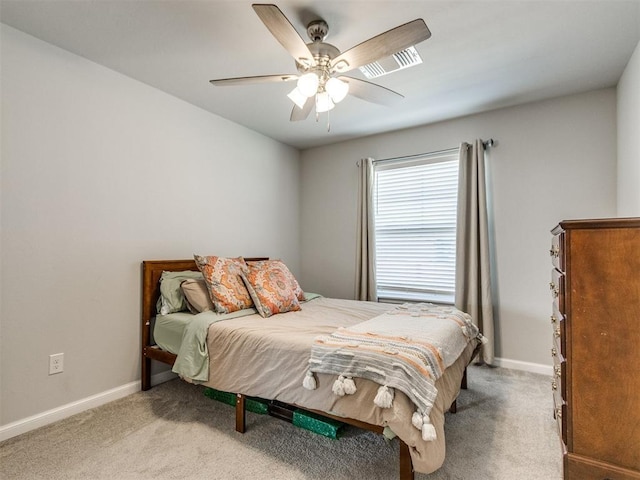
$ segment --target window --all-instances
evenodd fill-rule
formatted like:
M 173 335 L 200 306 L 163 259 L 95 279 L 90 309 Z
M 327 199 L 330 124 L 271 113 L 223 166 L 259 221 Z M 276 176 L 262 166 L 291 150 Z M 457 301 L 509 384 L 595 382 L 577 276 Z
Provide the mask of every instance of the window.
M 455 277 L 456 223 L 458 173 L 458 149 L 438 153 L 384 162 L 375 163 L 375 225 L 377 294 L 380 301 L 425 301 L 450 304 L 454 303 Z

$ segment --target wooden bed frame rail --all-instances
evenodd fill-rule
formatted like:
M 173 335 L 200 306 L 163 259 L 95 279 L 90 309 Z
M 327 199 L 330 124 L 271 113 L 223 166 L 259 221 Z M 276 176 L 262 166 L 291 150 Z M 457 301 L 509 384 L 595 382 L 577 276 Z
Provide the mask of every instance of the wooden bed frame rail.
M 197 271 L 198 269 L 193 259 L 187 260 L 170 260 L 142 261 L 142 303 L 141 326 L 142 330 L 141 361 L 141 389 L 145 391 L 151 389 L 151 365 L 152 359 L 171 366 L 175 363 L 176 355 L 163 350 L 156 345 L 152 343 L 152 321 L 156 314 L 156 304 L 160 294 L 160 279 L 163 271 Z M 409 446 L 398 437 L 400 446 L 399 461 L 399 480 L 414 480 L 414 473 Z M 360 428 L 377 433 L 382 434 L 383 427 L 348 418 L 337 417 L 322 411 L 316 411 L 302 408 L 308 411 Z M 246 419 L 245 396 L 240 393 L 236 393 L 236 403 L 235 407 L 236 417 L 236 431 L 243 434 L 246 429 Z M 461 388 L 467 389 L 467 372 L 465 367 Z M 454 413 L 458 410 L 455 399 L 450 408 L 450 412 Z M 263 260 L 267 258 L 261 257 L 259 258 L 246 258 L 246 260 Z

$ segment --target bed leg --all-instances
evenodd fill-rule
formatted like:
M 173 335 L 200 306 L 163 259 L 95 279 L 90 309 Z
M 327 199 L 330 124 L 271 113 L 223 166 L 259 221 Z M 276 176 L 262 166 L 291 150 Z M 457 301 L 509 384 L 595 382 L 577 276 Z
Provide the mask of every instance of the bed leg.
M 245 397 L 241 394 L 237 394 L 236 399 L 236 425 L 235 430 L 240 433 L 245 433 L 246 414 L 245 405 Z
M 450 404 L 449 412 L 454 414 L 457 413 L 457 399 L 454 399 L 451 405 Z
M 399 464 L 400 474 L 399 476 L 400 480 L 414 480 L 414 474 L 412 462 L 410 452 L 409 446 L 403 441 L 399 439 L 400 445 Z
M 142 357 L 141 372 L 141 387 L 142 391 L 148 391 L 151 387 L 151 359 L 144 356 Z
M 465 366 L 461 383 L 461 389 L 465 389 L 466 390 L 468 388 L 467 383 L 467 369 Z

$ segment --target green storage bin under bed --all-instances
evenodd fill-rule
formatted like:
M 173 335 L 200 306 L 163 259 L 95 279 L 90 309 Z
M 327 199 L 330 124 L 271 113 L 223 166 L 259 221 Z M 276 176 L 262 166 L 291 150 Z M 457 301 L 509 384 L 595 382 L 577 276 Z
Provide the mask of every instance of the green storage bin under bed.
M 329 438 L 336 439 L 338 438 L 345 424 L 336 420 L 324 417 L 318 414 L 275 401 L 268 401 L 263 399 L 251 397 L 245 397 L 245 410 L 259 414 L 269 414 L 275 417 L 289 422 L 296 426 L 324 436 Z M 232 406 L 236 405 L 236 394 L 217 390 L 209 387 L 204 388 L 204 395 L 210 398 Z
M 228 392 L 219 391 L 209 387 L 204 388 L 204 395 L 210 398 L 232 406 L 236 406 L 236 394 Z M 267 414 L 269 402 L 262 399 L 250 397 L 245 397 L 245 409 L 248 411 L 259 414 Z

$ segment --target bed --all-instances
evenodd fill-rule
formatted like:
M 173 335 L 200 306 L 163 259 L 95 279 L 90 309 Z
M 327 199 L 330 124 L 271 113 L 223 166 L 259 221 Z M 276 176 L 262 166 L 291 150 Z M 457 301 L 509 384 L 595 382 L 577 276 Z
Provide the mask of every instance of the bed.
M 258 397 L 282 405 L 292 405 L 352 425 L 382 434 L 392 430 L 400 443 L 399 476 L 401 480 L 413 479 L 414 471 L 430 473 L 441 467 L 445 457 L 444 414 L 449 410 L 455 413 L 457 397 L 461 387 L 466 389 L 466 367 L 477 352 L 480 340 L 473 338 L 436 381 L 437 395 L 428 416 L 436 434 L 435 440 L 423 441 L 420 430 L 410 424 L 416 405 L 404 394 L 396 389 L 392 408 L 379 408 L 375 403 L 381 385 L 363 378 L 354 378 L 358 390 L 354 395 L 335 395 L 335 375 L 320 371 L 310 374 L 309 362 L 311 346 L 319 336 L 330 335 L 340 327 L 355 325 L 388 312 L 390 305 L 372 302 L 360 302 L 319 297 L 303 303 L 300 310 L 264 318 L 253 312 L 228 320 L 212 322 L 207 328 L 208 361 L 206 379 L 197 382 L 216 389 L 236 394 L 236 430 L 244 434 L 246 428 L 245 401 L 246 397 Z M 160 278 L 164 272 L 199 271 L 194 260 L 155 260 L 142 262 L 142 391 L 151 388 L 151 362 L 156 361 L 175 366 L 181 345 L 172 346 L 169 342 L 159 342 L 163 348 L 153 340 L 153 326 L 156 318 L 165 320 L 156 307 L 160 292 Z M 314 376 L 314 389 L 305 388 L 305 376 Z M 210 311 L 192 316 L 204 319 Z M 182 312 L 177 316 L 189 319 L 190 314 Z M 247 258 L 246 261 L 259 261 L 265 258 Z

